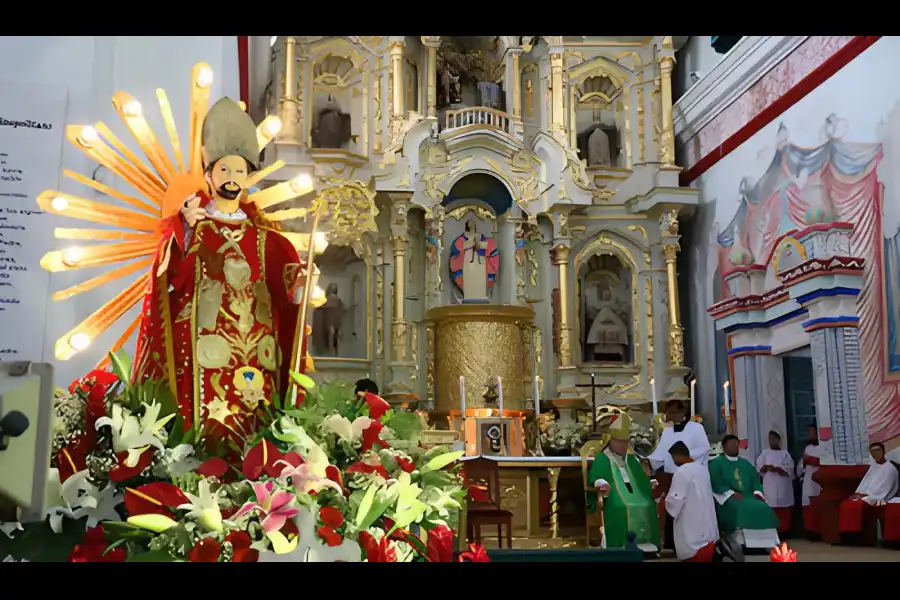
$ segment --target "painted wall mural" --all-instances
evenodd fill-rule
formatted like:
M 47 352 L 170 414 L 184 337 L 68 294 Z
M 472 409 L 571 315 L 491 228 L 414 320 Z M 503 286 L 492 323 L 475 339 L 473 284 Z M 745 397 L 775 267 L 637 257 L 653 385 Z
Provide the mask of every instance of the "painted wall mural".
M 871 349 L 862 357 L 869 435 L 872 440 L 890 439 L 900 434 L 900 310 L 900 232 L 883 228 L 883 206 L 886 198 L 882 162 L 900 169 L 900 109 L 899 105 L 887 117 L 882 128 L 885 142 L 866 143 L 845 139 L 849 123 L 834 113 L 827 117 L 820 130 L 821 144 L 809 148 L 792 143 L 790 133 L 784 123 L 778 126 L 774 157 L 762 176 L 754 179 L 745 176 L 740 182 L 738 207 L 731 221 L 723 228 L 717 230 L 717 273 L 727 273 L 737 265 L 768 264 L 779 239 L 789 232 L 816 224 L 836 221 L 854 223 L 850 254 L 866 259 L 865 285 L 858 299 L 861 347 Z M 722 298 L 729 297 L 723 279 L 718 277 Z

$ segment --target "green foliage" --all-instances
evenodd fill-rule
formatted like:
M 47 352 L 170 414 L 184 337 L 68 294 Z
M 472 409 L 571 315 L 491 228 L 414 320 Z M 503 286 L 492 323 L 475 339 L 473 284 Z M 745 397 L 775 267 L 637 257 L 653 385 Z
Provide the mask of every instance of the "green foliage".
M 416 441 L 419 439 L 421 432 L 421 421 L 417 414 L 413 412 L 400 411 L 393 414 L 386 425 L 395 433 L 396 437 L 403 440 Z
M 0 534 L 0 557 L 12 556 L 16 560 L 26 560 L 30 562 L 66 562 L 74 547 L 82 542 L 86 529 L 86 518 L 76 520 L 64 519 L 62 523 L 62 531 L 59 535 L 52 531 L 48 521 L 23 524 L 23 531 L 15 532 L 12 539 Z

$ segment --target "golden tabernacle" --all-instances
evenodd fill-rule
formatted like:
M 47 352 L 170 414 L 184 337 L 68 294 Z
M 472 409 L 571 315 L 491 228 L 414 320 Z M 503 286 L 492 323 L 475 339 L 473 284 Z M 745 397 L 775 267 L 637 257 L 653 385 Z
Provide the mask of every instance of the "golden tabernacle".
M 434 308 L 428 312 L 427 317 L 434 327 L 435 356 L 434 361 L 435 381 L 434 416 L 446 416 L 453 410 L 488 408 L 500 409 L 499 400 L 490 403 L 484 398 L 485 384 L 498 376 L 502 381 L 503 401 L 502 410 L 523 411 L 531 353 L 529 333 L 534 319 L 534 311 L 529 307 L 488 304 L 462 304 Z M 461 383 L 465 390 L 465 407 L 461 396 Z

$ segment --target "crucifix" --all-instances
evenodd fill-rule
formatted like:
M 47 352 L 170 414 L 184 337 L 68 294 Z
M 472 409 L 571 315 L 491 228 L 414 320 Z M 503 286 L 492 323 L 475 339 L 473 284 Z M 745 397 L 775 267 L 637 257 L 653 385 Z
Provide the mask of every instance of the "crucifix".
M 591 391 L 591 420 L 592 432 L 596 432 L 596 390 L 597 386 L 595 380 L 595 374 L 590 372 L 591 384 L 577 384 L 574 386 L 583 388 L 590 387 Z

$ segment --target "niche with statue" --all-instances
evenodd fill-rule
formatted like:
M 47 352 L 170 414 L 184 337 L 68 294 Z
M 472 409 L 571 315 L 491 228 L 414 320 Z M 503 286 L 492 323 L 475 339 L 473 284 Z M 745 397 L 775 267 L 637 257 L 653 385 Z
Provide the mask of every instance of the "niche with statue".
M 359 73 L 348 58 L 333 55 L 329 55 L 316 61 L 313 67 L 312 119 L 310 127 L 310 140 L 312 148 L 353 150 L 357 137 L 352 135 L 353 89 L 360 84 Z
M 582 357 L 584 363 L 602 363 L 627 364 L 633 362 L 634 338 L 634 318 L 632 306 L 632 273 L 616 256 L 608 254 L 594 255 L 582 266 L 579 275 L 579 322 Z
M 368 268 L 366 263 L 358 257 L 350 247 L 329 245 L 325 252 L 315 258 L 315 263 L 320 272 L 318 284 L 325 293 L 325 303 L 313 311 L 312 326 L 312 356 L 317 357 L 366 359 L 368 338 L 366 325 Z
M 586 160 L 588 167 L 610 167 L 625 166 L 620 140 L 619 132 L 623 125 L 621 111 L 615 110 L 620 90 L 608 76 L 591 76 L 576 87 L 576 96 L 577 100 L 575 114 L 578 135 L 577 144 L 581 158 Z

